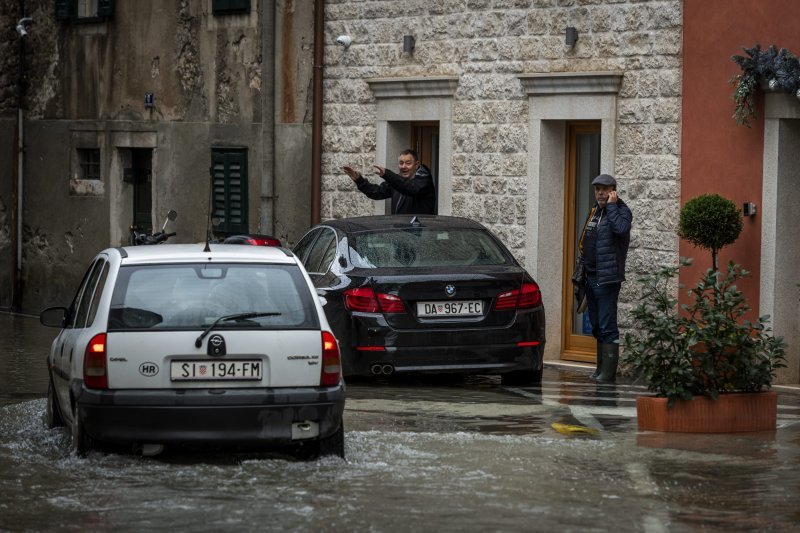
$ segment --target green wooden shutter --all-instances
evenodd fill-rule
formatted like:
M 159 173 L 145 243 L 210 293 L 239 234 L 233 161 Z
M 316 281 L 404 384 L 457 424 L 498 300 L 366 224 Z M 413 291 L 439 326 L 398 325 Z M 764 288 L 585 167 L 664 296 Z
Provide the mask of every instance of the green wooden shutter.
M 98 13 L 97 13 L 99 17 L 109 17 L 113 16 L 114 10 L 114 0 L 98 0 Z
M 248 190 L 247 167 L 247 150 L 243 148 L 213 148 L 212 153 L 212 187 L 213 215 L 221 220 L 215 228 L 215 232 L 228 235 L 238 233 L 248 233 Z
M 238 13 L 249 13 L 251 4 L 250 0 L 212 0 L 212 14 L 216 15 Z
M 72 13 L 71 8 L 73 3 L 69 0 L 55 0 L 54 5 L 55 3 L 55 19 L 59 21 L 66 21 L 71 19 Z

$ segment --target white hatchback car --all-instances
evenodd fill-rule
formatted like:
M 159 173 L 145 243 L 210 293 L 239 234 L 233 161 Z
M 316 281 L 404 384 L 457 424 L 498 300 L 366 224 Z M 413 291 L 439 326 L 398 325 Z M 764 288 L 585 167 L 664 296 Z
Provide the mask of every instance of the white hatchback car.
M 74 450 L 79 454 L 102 444 L 131 444 L 142 453 L 153 454 L 170 444 L 230 445 L 243 448 L 287 446 L 307 457 L 344 454 L 343 414 L 345 390 L 341 375 L 339 350 L 314 288 L 302 264 L 290 251 L 275 247 L 211 245 L 208 252 L 201 244 L 145 246 L 106 249 L 94 257 L 70 306 L 47 308 L 39 318 L 44 325 L 62 327 L 47 356 L 50 378 L 46 418 L 48 426 L 70 425 Z

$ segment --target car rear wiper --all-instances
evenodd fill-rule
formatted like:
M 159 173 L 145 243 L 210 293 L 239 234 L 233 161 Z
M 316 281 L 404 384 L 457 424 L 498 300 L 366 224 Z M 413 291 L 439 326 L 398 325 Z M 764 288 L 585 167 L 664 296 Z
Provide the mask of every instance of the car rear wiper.
M 217 319 L 205 329 L 195 342 L 195 346 L 198 348 L 202 345 L 202 341 L 209 332 L 217 326 L 220 322 L 229 321 L 235 321 L 246 320 L 254 318 L 275 316 L 279 316 L 283 313 L 277 312 L 248 312 L 246 313 L 241 313 L 223 316 Z

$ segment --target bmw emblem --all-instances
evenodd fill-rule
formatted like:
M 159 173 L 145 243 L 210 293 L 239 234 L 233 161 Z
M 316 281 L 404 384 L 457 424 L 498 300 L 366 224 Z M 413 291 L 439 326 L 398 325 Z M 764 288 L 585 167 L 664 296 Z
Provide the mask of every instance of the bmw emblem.
M 224 338 L 220 335 L 216 334 L 210 337 L 208 341 L 207 350 L 208 355 L 213 356 L 222 356 L 226 354 L 226 346 Z
M 445 291 L 448 297 L 452 297 L 456 294 L 456 289 L 454 285 L 450 284 L 449 284 L 445 286 Z

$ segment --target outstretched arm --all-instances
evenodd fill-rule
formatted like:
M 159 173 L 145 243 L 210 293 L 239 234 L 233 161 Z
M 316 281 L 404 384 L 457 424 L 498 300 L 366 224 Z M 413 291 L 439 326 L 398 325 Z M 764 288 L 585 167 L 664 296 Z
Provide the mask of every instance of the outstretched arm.
M 359 190 L 368 197 L 374 200 L 380 200 L 390 198 L 392 194 L 389 185 L 385 182 L 379 185 L 372 184 L 360 174 L 360 173 L 349 166 L 345 166 L 341 168 L 351 179 L 355 183 Z

